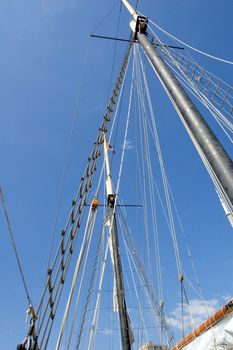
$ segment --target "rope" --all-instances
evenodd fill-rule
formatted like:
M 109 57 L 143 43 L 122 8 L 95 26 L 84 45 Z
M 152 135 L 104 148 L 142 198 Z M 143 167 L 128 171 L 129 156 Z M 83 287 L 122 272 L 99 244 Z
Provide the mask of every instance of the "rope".
M 134 267 L 140 277 L 141 282 L 145 287 L 145 292 L 152 309 L 155 321 L 157 322 L 160 329 L 161 321 L 163 319 L 163 328 L 165 332 L 167 340 L 167 344 L 170 345 L 174 340 L 174 336 L 172 331 L 170 327 L 168 326 L 167 321 L 163 314 L 163 310 L 161 309 L 159 304 L 154 294 L 153 288 L 149 281 L 138 254 L 130 229 L 127 226 L 120 209 L 118 213 L 119 215 L 119 219 L 121 220 L 123 229 L 124 236 L 125 236 L 131 259 Z
M 177 75 L 177 78 L 181 84 L 187 88 L 189 92 L 190 92 L 207 108 L 221 128 L 231 143 L 233 143 L 233 139 L 232 138 L 226 130 L 227 128 L 232 134 L 233 132 L 233 124 L 226 119 L 225 118 L 220 111 L 216 109 L 216 108 L 207 98 L 201 91 L 197 91 L 197 89 L 193 87 L 190 81 L 188 79 L 188 84 L 180 74 L 176 72 L 173 66 L 171 64 L 167 63 L 170 68 L 175 71 Z
M 93 347 L 93 343 L 95 335 L 98 322 L 99 311 L 101 299 L 102 289 L 104 276 L 107 259 L 109 248 L 109 239 L 107 239 L 106 247 L 105 250 L 104 257 L 102 261 L 99 284 L 98 288 L 98 292 L 95 309 L 94 312 L 92 324 L 91 328 L 91 332 L 88 345 L 88 350 L 91 350 Z
M 142 131 L 143 130 L 142 125 L 143 114 L 142 107 L 141 99 L 140 98 L 139 93 L 137 93 L 137 100 L 139 115 L 139 123 L 140 139 L 141 155 L 140 153 L 141 163 L 140 165 L 140 161 L 138 158 L 138 169 L 142 171 L 141 176 L 139 176 L 140 181 L 141 185 L 141 189 L 143 201 L 143 213 L 144 219 L 145 233 L 146 239 L 147 259 L 149 280 L 151 283 L 152 279 L 151 264 L 150 250 L 149 241 L 149 232 L 148 215 L 147 206 L 148 200 L 147 202 L 146 179 L 146 174 L 144 156 L 145 153 L 144 146 Z M 136 86 L 139 86 L 139 77 L 137 83 L 136 81 Z M 143 183 L 141 183 L 141 178 L 143 179 Z
M 90 298 L 93 291 L 93 285 L 95 277 L 95 275 L 100 257 L 101 244 L 103 240 L 104 230 L 104 225 L 103 223 L 99 238 L 98 243 L 97 249 L 93 266 L 91 276 L 87 293 L 86 301 L 85 301 L 83 314 L 79 331 L 77 338 L 75 350 L 79 350 L 80 348 L 81 338 L 84 330 L 84 326 L 86 321 L 87 314 L 90 301 Z
M 188 55 L 186 56 L 180 53 L 179 50 L 175 50 L 165 45 L 161 46 L 162 45 L 155 45 L 163 54 L 167 51 L 170 52 L 175 61 L 179 62 L 179 65 L 183 66 L 186 70 L 186 72 L 190 69 L 189 73 L 194 81 L 197 77 L 197 82 L 199 86 L 203 84 L 203 80 L 206 80 L 206 86 L 204 87 L 209 89 L 210 85 L 214 85 L 213 93 L 217 95 L 220 99 L 224 99 L 224 102 L 227 104 L 226 98 L 233 98 L 232 90 L 232 86 L 228 83 L 225 82 L 214 74 L 207 71 L 206 68 L 200 66 L 192 57 L 189 52 L 184 52 Z M 150 26 L 149 27 L 153 33 Z M 217 93 L 220 92 L 220 95 Z
M 110 227 L 110 231 L 111 233 L 111 228 L 113 224 L 113 221 L 116 203 L 117 196 L 119 191 L 121 176 L 123 166 L 124 158 L 126 147 L 127 136 L 129 123 L 129 119 L 131 110 L 131 105 L 133 89 L 133 80 L 134 70 L 134 66 L 133 64 L 132 77 L 132 81 L 130 91 L 129 103 L 127 116 L 125 129 L 124 140 L 123 144 L 118 177 L 116 191 L 116 196 Z M 95 334 L 96 327 L 98 320 L 98 315 L 100 302 L 101 292 L 104 274 L 104 272 L 106 261 L 108 249 L 107 245 L 105 253 L 105 257 L 103 263 L 98 292 L 98 296 L 97 298 L 93 321 L 91 329 L 91 335 L 89 341 L 88 349 L 91 349 L 92 347 L 93 342 L 93 338 Z M 76 347 L 78 350 L 81 339 L 80 334 L 78 344 Z M 83 324 L 82 327 L 83 329 Z
M 114 89 L 101 125 L 99 129 L 96 141 L 90 154 L 89 155 L 87 165 L 84 174 L 81 178 L 80 185 L 72 202 L 72 207 L 65 226 L 61 233 L 61 239 L 51 267 L 48 271 L 48 276 L 37 310 L 36 315 L 40 315 L 43 307 L 43 313 L 41 316 L 41 320 L 38 324 L 38 336 L 42 337 L 41 344 L 41 348 L 45 340 L 44 346 L 47 347 L 50 335 L 60 300 L 64 284 L 68 271 L 69 266 L 76 241 L 78 232 L 84 216 L 86 205 L 100 158 L 103 139 L 103 133 L 107 131 L 109 122 L 121 89 L 128 63 L 131 45 L 130 45 L 123 61 Z M 45 301 L 45 307 L 43 305 Z
M 75 271 L 73 277 L 71 288 L 63 318 L 58 338 L 56 348 L 56 350 L 60 349 L 61 342 L 63 335 L 68 316 L 76 284 L 78 276 L 81 266 L 83 258 L 87 244 L 88 241 L 91 241 L 94 228 L 97 211 L 93 212 L 91 206 L 90 208 L 86 226 L 80 251 L 76 265 Z
M 175 67 L 178 71 L 182 71 L 182 75 L 184 75 L 189 84 L 191 84 L 197 88 L 203 96 L 205 95 L 211 105 L 213 109 L 227 127 L 227 128 L 232 130 L 233 126 L 230 120 L 232 119 L 233 98 L 231 94 L 232 86 L 224 82 L 220 79 L 216 77 L 212 74 L 206 71 L 205 68 L 198 66 L 194 61 L 188 60 L 186 63 L 186 56 L 181 55 L 177 53 L 174 54 L 173 50 L 168 50 L 169 55 L 159 46 L 160 53 L 163 57 L 168 65 L 175 65 Z M 227 119 L 220 111 L 221 110 L 228 115 Z M 172 69 L 174 70 L 174 66 Z
M 169 36 L 171 38 L 183 45 L 189 48 L 194 51 L 199 53 L 205 56 L 221 62 L 228 64 L 233 65 L 233 61 L 231 61 L 215 56 L 203 51 L 196 48 L 188 44 L 174 36 L 165 30 L 160 26 L 151 20 L 148 21 L 151 23 L 161 31 L 165 34 Z
M 116 58 L 116 54 L 118 41 L 116 40 L 114 45 L 114 49 L 112 63 L 110 78 L 109 89 L 109 94 L 108 98 L 110 98 L 111 89 L 113 76 L 114 67 Z M 121 11 L 122 7 L 122 3 L 120 3 L 120 7 L 118 15 L 117 23 L 117 27 L 115 37 L 117 38 L 119 33 L 120 19 Z
M 182 305 L 183 303 L 183 296 L 185 297 L 187 304 L 189 308 L 189 311 L 191 319 L 193 319 L 191 309 L 190 310 L 188 299 L 187 294 L 185 290 L 185 288 L 182 282 Z M 170 188 L 169 183 L 167 183 L 168 185 L 168 190 L 170 193 Z M 154 125 L 155 128 L 154 129 L 156 130 L 156 125 Z M 159 145 L 159 141 L 158 139 L 158 143 Z M 182 328 L 184 329 L 184 325 Z M 167 177 L 166 180 L 167 182 Z M 183 281 L 183 276 L 182 279 Z M 182 308 L 183 310 L 183 305 Z M 157 131 L 156 132 L 157 134 Z M 169 200 L 170 202 L 170 199 Z M 180 265 L 181 267 L 181 264 Z M 183 319 L 183 316 L 182 317 Z
M 82 71 L 82 74 L 79 86 L 77 91 L 75 104 L 72 121 L 71 124 L 70 131 L 67 143 L 66 152 L 63 171 L 61 181 L 58 198 L 57 207 L 56 207 L 54 223 L 53 228 L 51 235 L 49 254 L 48 260 L 47 269 L 48 270 L 50 263 L 54 241 L 56 231 L 59 212 L 61 203 L 61 199 L 66 175 L 71 151 L 71 147 L 75 128 L 77 121 L 79 105 L 80 97 L 86 71 L 87 59 L 89 51 L 90 41 L 90 39 L 89 39 L 81 71 Z
M 68 343 L 67 348 L 67 350 L 71 349 L 70 348 L 71 341 L 73 334 L 75 322 L 77 316 L 77 312 L 80 298 L 81 292 L 82 287 L 85 274 L 87 265 L 88 258 L 90 250 L 91 243 L 91 239 L 89 239 L 86 255 L 84 263 L 84 265 L 81 278 L 79 287 L 78 294 L 76 301 L 74 313 L 72 321 L 72 324 L 70 330 Z
M 196 141 L 188 127 L 183 119 L 183 117 L 179 111 L 170 95 L 161 79 L 158 75 L 156 71 L 153 66 L 149 60 L 150 63 L 153 69 L 158 77 L 160 81 L 176 110 L 178 114 L 183 122 L 185 127 L 193 142 L 205 166 L 211 178 L 217 189 L 221 194 L 221 195 L 224 199 L 232 215 L 233 215 L 233 210 L 232 205 L 229 200 L 221 184 L 215 174 L 209 163 L 197 142 Z M 203 102 L 203 97 L 206 101 L 206 97 L 202 94 L 200 97 L 201 92 L 199 93 L 193 83 L 189 81 L 189 80 L 185 74 L 180 68 L 178 64 L 173 60 L 172 59 L 173 62 L 181 73 L 188 81 L 189 84 L 190 82 L 191 87 L 201 100 L 202 104 Z M 162 43 L 153 31 L 152 31 L 159 42 L 162 44 Z M 172 57 L 166 48 L 165 49 L 170 57 L 172 58 Z M 207 106 L 206 107 L 209 109 Z
M 130 93 L 128 109 L 127 117 L 126 122 L 124 138 L 122 149 L 122 155 L 121 155 L 119 171 L 117 183 L 116 190 L 116 198 L 117 198 L 119 190 L 121 177 L 123 165 L 126 148 L 127 139 L 129 123 L 130 115 L 131 111 L 131 107 L 133 91 L 133 77 L 135 73 L 135 65 L 134 67 L 135 62 L 133 62 L 132 77 L 132 81 L 130 89 Z M 115 199 L 115 203 L 114 207 L 116 205 L 116 201 Z
M 182 281 L 181 280 L 180 286 L 181 302 L 181 317 L 182 333 L 182 338 L 184 338 L 184 334 L 185 336 L 184 331 L 184 300 L 183 285 Z
M 142 321 L 143 327 L 143 331 L 145 332 L 146 336 L 147 343 L 149 340 L 149 338 L 145 323 L 145 319 L 143 315 L 142 308 L 139 298 L 139 296 L 133 273 L 132 265 L 130 261 L 128 248 L 126 245 L 126 241 L 124 235 L 123 237 L 124 245 L 128 262 L 130 270 L 131 277 L 133 282 L 134 290 L 139 307 L 139 310 Z M 122 222 L 120 222 L 120 226 L 123 233 L 123 231 Z
M 168 186 L 168 181 L 164 165 L 162 153 L 159 138 L 153 109 L 150 95 L 147 81 L 146 76 L 142 62 L 141 57 L 140 59 L 142 72 L 144 81 L 147 98 L 151 117 L 152 127 L 153 132 L 152 135 L 155 141 L 155 143 L 158 155 L 163 183 L 166 202 L 168 214 L 170 230 L 172 237 L 177 267 L 178 275 L 182 273 L 182 268 L 180 256 L 177 239 L 176 235 L 176 231 L 174 221 L 171 203 Z
M 201 91 L 201 86 L 194 83 L 193 80 L 195 69 L 192 75 L 191 80 L 188 76 L 188 69 L 186 68 L 190 66 L 190 59 L 187 67 L 183 66 L 186 71 L 185 73 L 181 68 L 183 64 L 185 58 L 183 55 L 182 58 L 181 63 L 177 61 L 175 57 L 173 57 L 171 52 L 167 49 L 156 35 L 154 31 L 150 28 L 153 34 L 160 44 L 160 51 L 164 54 L 164 50 L 168 56 L 165 55 L 165 59 L 169 59 L 170 63 L 176 67 L 184 77 L 185 79 L 198 96 L 197 98 L 203 103 L 203 98 L 209 104 L 216 114 L 218 114 L 219 118 L 222 119 L 220 127 L 222 127 L 222 122 L 226 126 L 228 130 L 232 130 L 232 123 L 223 116 L 222 114 L 211 102 Z M 209 87 L 210 83 L 215 86 L 215 90 L 211 90 L 215 97 L 216 93 L 218 97 L 222 102 L 222 104 L 227 103 L 229 109 L 232 109 L 232 105 L 226 99 L 227 96 L 231 96 L 229 93 L 231 86 L 225 83 L 227 91 L 220 88 L 220 84 L 223 83 L 219 78 L 215 77 L 219 83 L 215 84 L 210 79 L 214 76 L 208 73 L 209 76 L 207 84 L 204 88 L 204 93 L 205 91 L 206 95 L 210 88 Z M 217 94 L 217 90 L 221 90 L 221 96 Z M 229 112 L 222 107 L 223 110 L 230 116 Z M 213 116 L 216 120 L 216 115 L 211 111 L 210 111 Z M 202 68 L 202 72 L 201 76 L 203 79 L 203 74 L 204 68 Z M 174 70 L 174 69 L 166 60 L 167 64 Z M 214 100 L 217 105 L 219 108 L 219 104 Z M 225 130 L 223 129 L 225 133 L 229 136 Z M 197 64 L 194 65 L 197 67 Z M 219 123 L 219 120 L 216 121 Z M 209 110 L 209 108 L 205 105 Z
M 28 299 L 29 306 L 31 305 L 32 307 L 32 302 L 30 297 L 29 292 L 24 275 L 22 267 L 20 261 L 16 246 L 15 240 L 13 234 L 12 228 L 11 227 L 10 220 L 8 215 L 6 206 L 1 187 L 0 188 L 0 195 L 3 208 L 7 224 L 9 233 L 16 259 L 17 263 L 20 273 L 22 281 L 26 295 L 27 301 Z
M 74 329 L 74 325 L 77 314 L 79 301 L 81 291 L 81 287 L 83 282 L 84 275 L 86 267 L 87 261 L 88 256 L 86 255 L 84 266 L 80 282 L 80 288 L 79 286 L 78 296 L 76 302 L 74 314 L 72 322 L 72 325 L 70 330 L 69 339 L 68 343 L 67 350 L 69 350 Z M 125 79 L 125 75 L 124 78 L 122 85 L 122 88 L 120 92 L 117 104 L 116 109 L 113 120 L 112 125 L 110 132 L 109 139 L 109 144 L 111 139 L 115 123 L 118 115 L 119 107 L 121 100 L 122 95 L 122 91 L 124 87 Z M 101 182 L 103 176 L 104 168 L 104 162 L 103 165 L 101 169 L 100 175 L 97 187 L 95 191 L 95 196 L 98 196 L 98 194 Z M 90 245 L 90 241 L 89 240 L 88 251 L 89 252 Z M 127 65 L 126 72 L 128 68 L 128 66 Z
M 142 66 L 141 67 L 139 63 L 139 69 L 141 69 L 138 73 L 139 74 L 141 87 L 137 88 L 140 93 L 140 98 L 143 111 L 143 117 L 144 139 L 145 146 L 144 148 L 145 156 L 147 163 L 148 174 L 149 186 L 151 206 L 152 215 L 152 219 L 154 238 L 154 244 L 156 259 L 157 276 L 158 280 L 158 286 L 159 296 L 160 300 L 163 300 L 163 286 L 162 281 L 161 264 L 159 244 L 158 228 L 156 208 L 155 201 L 153 181 L 153 176 L 151 166 L 151 158 L 150 151 L 148 134 L 147 125 L 147 115 L 144 98 L 143 91 L 147 94 L 145 86 L 142 87 L 143 74 L 142 70 Z
M 225 128 L 227 128 L 232 134 L 233 132 L 233 125 L 213 104 L 204 94 L 200 89 L 200 88 L 193 83 L 188 77 L 187 74 L 175 65 L 182 74 L 185 77 L 182 77 L 180 73 L 176 71 L 174 66 L 174 62 L 167 62 L 166 60 L 167 65 L 177 74 L 177 79 L 204 105 L 210 112 L 223 131 L 229 139 L 232 144 L 233 140 L 226 130 Z M 179 65 L 178 61 L 176 63 Z
M 187 67 L 186 69 L 186 73 L 181 69 L 180 64 L 175 60 L 167 49 L 156 35 L 154 31 L 149 27 L 156 38 L 162 47 L 164 47 L 164 51 L 166 51 L 172 64 L 180 71 L 187 81 L 188 83 L 194 91 L 194 95 L 200 100 L 211 113 L 224 132 L 230 140 L 232 142 L 231 138 L 225 129 L 224 126 L 229 130 L 232 131 L 232 123 L 227 120 L 218 109 L 215 108 L 211 102 L 206 97 L 202 92 L 198 90 L 194 83 L 188 78 L 187 74 Z M 224 83 L 224 84 L 228 86 L 228 92 L 227 92 L 223 90 L 224 97 L 223 96 L 219 96 L 219 98 L 221 98 L 223 103 L 226 102 L 225 99 L 227 95 L 232 96 L 228 94 L 231 88 L 230 86 Z M 222 90 L 220 87 L 221 80 L 218 79 L 218 85 L 216 85 L 216 89 L 213 94 L 216 94 L 217 89 L 218 89 Z M 174 66 L 173 68 L 168 62 L 167 64 L 174 70 Z M 210 79 L 210 78 L 209 78 L 208 83 L 209 85 Z M 205 71 L 203 68 L 201 72 Z M 190 93 L 193 93 L 192 89 Z M 223 110 L 225 111 L 229 114 L 225 109 Z M 184 56 L 183 56 L 182 61 L 183 63 L 183 60 Z M 184 78 L 181 77 L 182 81 Z M 216 115 L 216 113 L 219 117 L 219 118 Z M 222 120 L 219 120 L 220 117 Z M 190 91 L 189 87 L 188 90 Z M 197 63 L 196 66 L 197 68 Z M 179 73 L 178 74 L 180 77 Z
M 117 0 L 112 7 L 106 14 L 96 27 L 94 29 L 91 34 L 94 34 L 105 21 L 108 17 L 113 11 L 118 4 L 119 2 L 119 0 Z
M 233 216 L 233 210 L 232 205 L 225 192 L 221 184 L 215 174 L 204 154 L 202 150 L 197 142 L 193 136 L 188 126 L 184 120 L 182 115 L 176 105 L 166 87 L 157 72 L 153 66 L 151 62 L 147 56 L 147 58 L 149 62 L 156 74 L 158 78 L 165 90 L 174 107 L 181 119 L 197 150 L 208 172 L 218 191 L 220 192 L 229 208 L 229 209 Z M 154 34 L 158 41 L 163 45 L 159 38 Z M 180 69 L 178 65 L 177 67 L 181 72 L 184 76 L 184 73 Z M 169 56 L 171 56 L 166 48 L 165 49 L 168 53 Z

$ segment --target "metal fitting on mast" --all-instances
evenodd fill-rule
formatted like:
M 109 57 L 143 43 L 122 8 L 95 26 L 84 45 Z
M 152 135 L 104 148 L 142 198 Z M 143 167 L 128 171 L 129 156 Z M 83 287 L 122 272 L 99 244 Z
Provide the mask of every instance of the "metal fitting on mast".
M 140 15 L 139 16 L 137 12 L 127 0 L 122 0 L 122 2 L 130 13 L 133 18 L 130 23 L 130 27 L 132 31 L 134 34 L 134 39 L 136 39 L 137 33 L 146 33 L 147 28 L 148 18 Z

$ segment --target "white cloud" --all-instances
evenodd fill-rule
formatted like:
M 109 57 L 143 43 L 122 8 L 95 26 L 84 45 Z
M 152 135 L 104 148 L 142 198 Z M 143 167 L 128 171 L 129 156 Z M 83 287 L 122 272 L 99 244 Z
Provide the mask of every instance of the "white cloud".
M 193 299 L 189 301 L 189 305 L 184 304 L 183 311 L 183 324 L 185 333 L 198 326 L 206 320 L 210 316 L 216 312 L 219 307 L 219 301 L 214 298 L 209 300 L 203 300 Z M 175 309 L 171 312 L 170 317 L 168 321 L 171 325 L 173 327 L 178 330 L 182 330 L 182 306 L 180 302 Z
M 126 150 L 128 150 L 133 149 L 133 145 L 132 141 L 128 140 L 126 140 L 125 149 Z M 123 149 L 123 144 L 122 147 Z
M 224 295 L 220 298 L 226 303 L 228 303 L 231 299 L 232 301 L 233 297 L 229 294 L 225 294 L 227 295 Z
M 113 334 L 113 330 L 111 329 L 105 328 L 107 329 L 103 329 L 100 331 L 106 335 L 112 335 Z

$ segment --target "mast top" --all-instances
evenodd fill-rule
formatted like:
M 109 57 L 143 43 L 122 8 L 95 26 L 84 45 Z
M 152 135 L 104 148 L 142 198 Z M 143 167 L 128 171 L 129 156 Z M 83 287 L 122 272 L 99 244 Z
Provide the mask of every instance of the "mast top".
M 130 27 L 132 31 L 134 34 L 134 39 L 136 39 L 136 36 L 138 32 L 143 33 L 145 34 L 146 32 L 148 20 L 147 17 L 141 16 L 140 16 L 130 3 L 126 0 L 122 0 L 122 2 L 125 6 L 128 11 L 133 18 L 133 19 L 130 23 Z

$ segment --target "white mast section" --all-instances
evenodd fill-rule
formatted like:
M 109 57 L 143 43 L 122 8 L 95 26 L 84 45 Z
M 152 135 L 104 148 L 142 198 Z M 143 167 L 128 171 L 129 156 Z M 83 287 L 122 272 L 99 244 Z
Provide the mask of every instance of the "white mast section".
M 120 327 L 121 334 L 122 350 L 131 350 L 131 346 L 134 340 L 126 305 L 124 289 L 122 273 L 122 269 L 120 253 L 116 219 L 115 214 L 116 196 L 113 190 L 108 154 L 109 145 L 108 144 L 105 135 L 104 138 L 104 154 L 106 170 L 106 181 L 107 203 L 107 208 L 105 225 L 108 226 L 109 232 L 109 245 L 111 257 L 112 262 L 114 270 L 113 302 L 115 312 L 118 312 Z
M 108 149 L 109 147 L 105 136 L 104 139 L 104 153 L 106 172 L 106 187 L 107 197 L 108 199 L 109 195 L 114 195 L 113 190 L 112 180 L 111 177 L 109 160 L 108 153 Z M 107 219 L 105 225 L 108 226 L 109 232 L 109 246 L 111 259 L 113 267 L 114 272 L 115 270 L 114 265 L 115 265 L 114 261 L 113 250 L 112 233 L 112 229 L 114 217 L 114 215 L 107 217 Z M 114 275 L 113 296 L 113 304 L 114 312 L 118 312 L 119 310 L 117 300 L 116 281 L 115 272 Z M 114 212 L 115 208 L 113 208 Z
M 122 0 L 122 2 L 128 10 L 131 15 L 135 21 L 137 21 L 138 15 L 137 13 L 130 3 L 129 4 L 127 0 Z
M 111 177 L 110 170 L 109 160 L 108 153 L 108 146 L 107 141 L 105 135 L 104 138 L 104 155 L 105 159 L 106 173 L 106 186 L 107 196 L 113 194 L 113 189 Z

